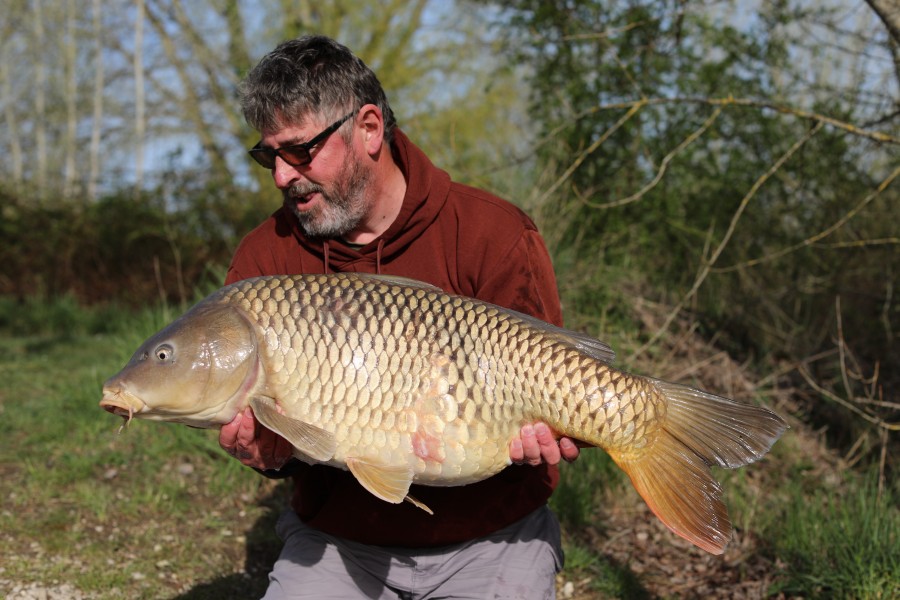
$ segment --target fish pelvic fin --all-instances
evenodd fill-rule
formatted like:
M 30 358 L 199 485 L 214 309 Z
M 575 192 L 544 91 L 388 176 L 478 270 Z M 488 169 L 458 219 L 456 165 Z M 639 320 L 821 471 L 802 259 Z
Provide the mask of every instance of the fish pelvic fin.
M 432 510 L 428 506 L 411 495 L 407 495 L 404 500 L 423 510 L 430 515 L 434 514 Z
M 636 489 L 654 513 L 671 531 L 712 554 L 722 554 L 731 537 L 732 528 L 722 496 L 722 488 L 709 471 L 712 465 L 728 468 L 735 468 L 755 461 L 764 456 L 788 426 L 779 416 L 765 408 L 733 401 L 685 386 L 656 380 L 650 380 L 667 398 L 667 413 L 657 438 L 648 446 L 636 452 L 615 449 L 609 452 L 616 462 L 629 476 Z
M 336 439 L 330 432 L 311 424 L 284 415 L 279 412 L 274 399 L 266 396 L 254 396 L 249 403 L 256 418 L 264 426 L 285 438 L 298 450 L 310 458 L 322 462 L 326 462 L 332 459 L 335 453 L 337 445 Z
M 412 470 L 407 466 L 399 466 L 387 465 L 364 458 L 354 457 L 348 457 L 345 462 L 350 471 L 364 488 L 377 497 L 388 502 L 396 504 L 407 501 L 427 512 L 433 514 L 430 508 L 408 494 L 413 478 Z

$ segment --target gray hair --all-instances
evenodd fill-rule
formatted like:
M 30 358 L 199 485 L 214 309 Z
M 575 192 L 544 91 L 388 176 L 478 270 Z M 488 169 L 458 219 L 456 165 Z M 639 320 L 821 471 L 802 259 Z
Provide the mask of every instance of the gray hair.
M 382 86 L 373 71 L 368 67 L 346 47 L 326 36 L 306 36 L 281 43 L 251 70 L 238 89 L 242 111 L 247 122 L 258 131 L 272 131 L 300 123 L 310 116 L 319 116 L 326 120 L 336 120 L 365 104 L 376 104 L 381 110 L 384 121 L 384 141 L 390 143 L 396 122 Z

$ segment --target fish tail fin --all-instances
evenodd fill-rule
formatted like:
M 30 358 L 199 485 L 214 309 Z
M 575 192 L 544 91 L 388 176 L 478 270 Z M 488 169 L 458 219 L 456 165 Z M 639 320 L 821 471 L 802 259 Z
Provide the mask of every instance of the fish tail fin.
M 764 456 L 788 426 L 779 416 L 765 408 L 737 402 L 685 386 L 656 380 L 650 380 L 667 398 L 667 412 L 657 438 L 648 446 L 636 452 L 613 449 L 610 454 L 621 468 L 627 473 L 636 489 L 654 513 L 673 532 L 712 554 L 722 554 L 731 536 L 731 527 L 720 484 L 711 476 L 710 465 L 733 468 L 753 462 Z

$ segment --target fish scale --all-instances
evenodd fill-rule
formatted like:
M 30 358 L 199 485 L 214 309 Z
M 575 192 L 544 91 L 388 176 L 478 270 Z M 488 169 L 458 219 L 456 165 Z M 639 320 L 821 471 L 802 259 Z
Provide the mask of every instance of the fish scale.
M 202 427 L 220 426 L 250 405 L 260 423 L 287 439 L 300 459 L 346 469 L 372 494 L 388 502 L 409 501 L 431 512 L 407 493 L 412 483 L 437 486 L 465 485 L 491 476 L 510 465 L 509 446 L 524 424 L 543 421 L 556 433 L 605 450 L 625 471 L 650 507 L 671 530 L 710 552 L 721 553 L 730 535 L 730 523 L 710 466 L 736 467 L 761 458 L 786 428 L 784 422 L 770 411 L 683 386 L 625 372 L 612 368 L 613 352 L 600 341 L 479 300 L 445 293 L 430 285 L 402 278 L 355 274 L 332 274 L 261 277 L 237 282 L 214 293 L 143 344 L 121 372 L 106 382 L 101 407 L 123 417 L 174 421 Z

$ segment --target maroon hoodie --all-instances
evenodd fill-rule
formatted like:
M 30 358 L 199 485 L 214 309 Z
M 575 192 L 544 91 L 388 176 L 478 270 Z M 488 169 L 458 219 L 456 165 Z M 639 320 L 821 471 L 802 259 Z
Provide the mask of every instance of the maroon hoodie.
M 559 326 L 563 323 L 553 267 L 544 244 L 532 221 L 517 207 L 483 191 L 455 183 L 400 131 L 395 129 L 392 152 L 406 179 L 407 189 L 399 216 L 383 235 L 358 249 L 335 239 L 325 240 L 305 237 L 290 210 L 283 207 L 246 236 L 237 249 L 227 274 L 226 283 L 262 275 L 337 272 L 366 272 L 404 276 L 433 284 L 448 292 L 466 295 L 529 314 Z M 485 481 L 464 486 L 444 488 L 414 485 L 409 493 L 434 511 L 433 517 L 409 503 L 391 504 L 380 500 L 361 487 L 349 472 L 326 466 L 301 464 L 294 473 L 295 489 L 292 506 L 304 523 L 333 535 L 363 543 L 388 546 L 423 547 L 453 544 L 484 536 L 519 520 L 546 502 L 559 479 L 556 467 L 512 466 Z

